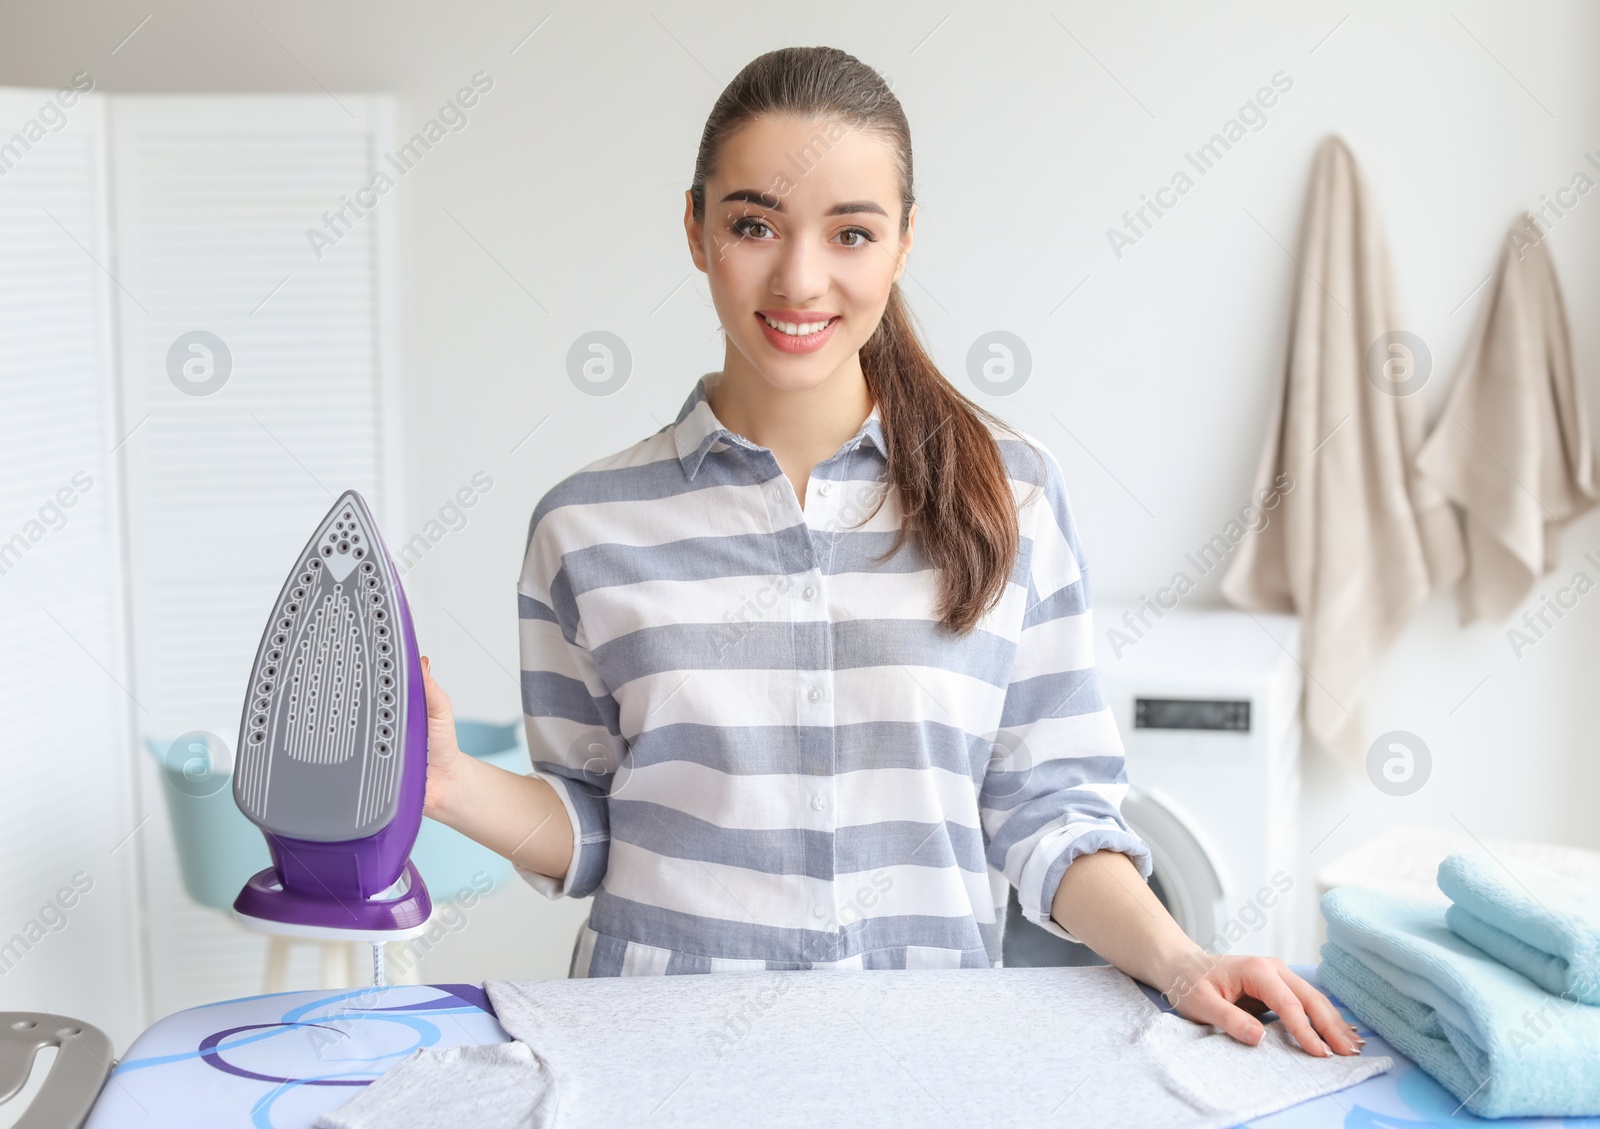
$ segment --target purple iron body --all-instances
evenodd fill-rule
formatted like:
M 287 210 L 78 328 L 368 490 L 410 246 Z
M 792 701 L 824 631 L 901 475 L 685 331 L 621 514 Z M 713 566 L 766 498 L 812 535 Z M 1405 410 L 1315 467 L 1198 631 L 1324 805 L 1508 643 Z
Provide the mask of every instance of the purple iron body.
M 232 906 L 236 917 L 250 927 L 273 933 L 377 942 L 412 937 L 424 930 L 433 909 L 425 884 L 409 856 L 421 823 L 427 767 L 427 710 L 413 622 L 397 573 L 363 497 L 351 489 L 339 498 L 300 554 L 281 590 L 256 655 L 242 718 L 233 784 L 235 803 L 264 833 L 274 865 L 249 879 Z

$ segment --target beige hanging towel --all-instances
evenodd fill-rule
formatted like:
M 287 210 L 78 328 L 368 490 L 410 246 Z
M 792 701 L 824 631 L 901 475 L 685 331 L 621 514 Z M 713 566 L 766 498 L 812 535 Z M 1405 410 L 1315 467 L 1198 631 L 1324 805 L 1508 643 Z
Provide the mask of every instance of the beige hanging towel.
M 1282 474 L 1289 483 L 1267 525 L 1244 539 L 1221 587 L 1226 598 L 1245 609 L 1293 613 L 1301 619 L 1301 665 L 1305 673 L 1304 724 L 1307 737 L 1348 764 L 1362 763 L 1367 747 L 1359 708 L 1371 669 L 1432 590 L 1452 582 L 1464 567 L 1460 529 L 1448 502 L 1412 465 L 1425 435 L 1424 405 L 1418 390 L 1427 377 L 1425 357 L 1402 338 L 1385 241 L 1369 192 L 1346 145 L 1331 135 L 1316 152 L 1299 245 L 1285 378 L 1278 391 L 1257 471 L 1255 497 L 1265 500 Z
M 1526 213 L 1509 229 L 1482 330 L 1416 463 L 1421 472 L 1464 511 L 1467 563 L 1457 591 L 1461 623 L 1508 616 L 1528 595 L 1535 581 L 1557 568 L 1560 530 L 1597 504 L 1596 469 L 1580 387 L 1574 375 L 1569 333 L 1560 288 L 1542 233 Z

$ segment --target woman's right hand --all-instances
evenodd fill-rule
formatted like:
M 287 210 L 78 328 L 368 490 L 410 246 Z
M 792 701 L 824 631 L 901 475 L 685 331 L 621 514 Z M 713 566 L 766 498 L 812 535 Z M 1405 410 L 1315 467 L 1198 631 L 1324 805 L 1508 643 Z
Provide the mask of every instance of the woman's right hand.
M 560 880 L 570 869 L 575 834 L 563 801 L 550 783 L 531 774 L 521 774 L 469 756 L 460 750 L 450 698 L 432 678 L 429 660 L 424 655 L 421 662 L 428 714 L 428 765 L 423 813 L 532 872 Z
M 424 815 L 437 819 L 448 801 L 458 767 L 465 756 L 459 748 L 450 698 L 439 684 L 432 680 L 428 656 L 422 656 L 421 664 L 428 711 L 427 772 L 424 806 Z

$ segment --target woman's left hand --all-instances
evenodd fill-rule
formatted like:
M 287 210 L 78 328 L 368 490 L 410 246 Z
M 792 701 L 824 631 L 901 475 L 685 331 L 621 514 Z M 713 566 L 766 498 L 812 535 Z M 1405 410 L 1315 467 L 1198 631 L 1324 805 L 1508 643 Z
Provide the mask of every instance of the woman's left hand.
M 1077 857 L 1068 866 L 1052 902 L 1052 918 L 1070 934 L 1129 975 L 1160 990 L 1180 1015 L 1193 1021 L 1215 1025 L 1240 1042 L 1254 1046 L 1266 1035 L 1257 1015 L 1272 1009 L 1305 1052 L 1317 1056 L 1358 1054 L 1362 1042 L 1326 996 L 1275 958 L 1210 954 L 1187 936 L 1161 903 L 1127 854 L 1104 849 Z
M 1242 955 L 1215 957 L 1200 951 L 1186 959 L 1185 965 L 1167 981 L 1171 986 L 1164 994 L 1180 1015 L 1193 1021 L 1213 1024 L 1244 1044 L 1256 1045 L 1266 1032 L 1257 1015 L 1269 1009 L 1275 1013 L 1306 1053 L 1323 1058 L 1332 1051 L 1342 1055 L 1358 1054 L 1364 1043 L 1324 994 L 1275 958 Z

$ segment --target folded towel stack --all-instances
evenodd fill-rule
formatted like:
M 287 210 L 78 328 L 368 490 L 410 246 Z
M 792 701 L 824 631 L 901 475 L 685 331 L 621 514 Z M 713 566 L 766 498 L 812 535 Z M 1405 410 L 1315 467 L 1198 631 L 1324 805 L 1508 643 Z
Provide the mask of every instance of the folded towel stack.
M 1594 993 L 1600 950 L 1596 892 L 1524 863 L 1513 874 L 1491 857 L 1452 854 L 1439 869 L 1439 887 L 1457 903 L 1446 907 L 1359 886 L 1337 887 L 1322 898 L 1328 941 L 1322 948 L 1321 981 L 1375 1031 L 1433 1075 L 1472 1112 L 1483 1117 L 1600 1115 L 1600 1009 L 1582 1001 Z
M 1554 994 L 1589 1005 L 1600 1005 L 1600 886 L 1563 876 L 1529 861 L 1474 853 L 1450 855 L 1438 870 L 1438 886 L 1454 902 L 1446 911 L 1447 924 L 1455 933 Z M 1596 1047 L 1596 1067 L 1600 1070 L 1600 1047 Z

